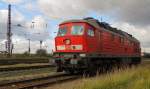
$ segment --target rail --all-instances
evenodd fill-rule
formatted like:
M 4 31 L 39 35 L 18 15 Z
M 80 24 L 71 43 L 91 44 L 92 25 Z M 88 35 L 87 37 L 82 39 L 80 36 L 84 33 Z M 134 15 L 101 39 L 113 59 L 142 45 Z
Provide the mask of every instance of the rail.
M 0 89 L 31 89 L 35 87 L 43 86 L 49 84 L 47 85 L 52 84 L 60 83 L 61 82 L 70 80 L 79 78 L 79 76 L 75 75 L 71 75 L 63 73 L 59 73 L 59 74 L 52 75 L 50 76 L 37 78 L 33 79 L 26 80 L 22 80 L 6 83 L 1 83 L 0 85 Z
M 33 69 L 44 68 L 54 67 L 56 66 L 48 63 L 39 64 L 41 63 L 38 64 L 30 64 L 18 65 L 14 65 L 4 66 L 0 66 L 0 72 L 14 71 L 25 70 Z

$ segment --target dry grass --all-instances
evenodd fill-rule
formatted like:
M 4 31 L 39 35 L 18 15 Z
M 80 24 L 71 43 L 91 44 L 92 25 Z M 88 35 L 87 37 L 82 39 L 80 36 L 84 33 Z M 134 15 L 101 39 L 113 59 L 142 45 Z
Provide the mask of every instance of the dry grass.
M 145 65 L 147 66 L 141 66 L 134 68 L 122 70 L 116 71 L 108 74 L 100 75 L 97 76 L 93 78 L 85 78 L 71 82 L 62 84 L 58 84 L 51 87 L 45 88 L 48 89 L 150 89 L 150 65 Z
M 0 72 L 0 82 L 5 81 L 12 80 L 16 80 L 25 79 L 29 77 L 33 77 L 34 78 L 36 76 L 43 75 L 47 75 L 48 73 L 48 75 L 55 72 L 53 71 L 56 69 L 52 68 L 38 68 L 40 69 L 36 69 L 24 70 L 14 71 Z
M 20 76 L 8 77 L 0 78 L 0 84 L 3 83 L 14 82 L 15 81 L 26 80 L 39 78 L 46 77 L 52 75 L 54 75 L 54 73 L 42 73 L 40 74 L 28 75 Z

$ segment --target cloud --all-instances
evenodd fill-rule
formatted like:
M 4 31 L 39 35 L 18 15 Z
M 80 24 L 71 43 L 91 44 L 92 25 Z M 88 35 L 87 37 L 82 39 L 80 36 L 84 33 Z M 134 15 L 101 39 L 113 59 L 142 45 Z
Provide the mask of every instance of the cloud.
M 38 15 L 39 16 L 34 16 L 34 18 L 30 21 L 26 22 L 25 26 L 27 27 L 26 31 L 27 29 L 27 33 L 30 33 L 28 35 L 31 39 L 32 40 L 44 40 L 48 38 L 49 36 L 48 29 L 47 31 L 48 27 L 48 23 L 47 22 L 42 16 Z
M 12 4 L 17 4 L 22 2 L 24 0 L 1 0 L 4 2 Z
M 29 42 L 26 38 L 19 36 L 15 35 L 14 37 L 13 35 L 13 41 L 14 47 L 13 52 L 16 53 L 23 53 L 27 51 L 28 51 L 29 43 L 27 42 Z M 42 48 L 47 50 L 49 54 L 50 52 L 51 54 L 52 50 L 54 50 L 54 40 L 53 39 L 49 40 L 51 39 L 46 39 L 48 40 L 43 41 Z M 31 49 L 31 53 L 35 53 L 38 48 L 39 50 L 40 46 L 40 42 L 37 40 L 33 40 L 35 41 L 31 41 L 30 45 Z
M 43 13 L 44 13 L 48 16 L 52 18 L 60 18 L 58 19 L 62 18 L 66 18 L 66 16 L 68 17 L 85 15 L 86 14 L 85 12 L 85 8 L 82 8 L 81 2 L 82 3 L 80 0 L 71 1 L 73 0 L 64 0 L 66 1 L 60 0 L 38 0 L 38 3 L 39 7 Z
M 30 12 L 39 12 L 38 8 L 37 8 L 36 4 L 33 3 L 33 1 L 29 3 L 25 3 L 23 6 L 23 8 Z
M 150 5 L 150 0 L 127 0 L 123 1 L 119 0 L 106 0 L 108 1 L 100 0 L 64 0 L 66 1 L 60 0 L 38 0 L 38 4 L 41 11 L 46 15 L 52 18 L 66 18 L 79 16 L 83 16 L 87 14 L 92 11 L 99 13 L 99 15 L 107 13 L 107 15 L 114 16 L 113 18 L 114 18 L 121 21 L 130 23 L 136 25 L 149 25 L 150 23 L 150 8 L 149 3 Z
M 11 19 L 13 23 L 23 23 L 21 22 L 25 21 L 25 17 L 22 13 L 15 9 L 13 9 L 12 12 L 12 18 Z
M 6 26 L 7 22 L 7 15 L 8 11 L 6 10 L 0 10 L 0 39 L 2 39 L 6 38 L 6 34 L 5 36 L 7 29 L 6 31 L 7 28 L 7 24 Z
M 5 51 L 5 44 L 6 40 L 4 39 L 0 39 L 0 51 Z
M 0 23 L 0 30 L 1 36 L 0 34 L 0 39 L 6 39 L 7 27 L 7 25 L 8 21 L 7 23 L 8 19 L 7 21 L 8 17 L 8 10 L 3 9 L 5 10 L 0 10 L 0 20 L 1 18 Z M 20 33 L 20 29 L 23 29 L 21 28 L 16 27 L 18 26 L 14 26 L 20 23 L 22 23 L 20 24 L 24 23 L 24 16 L 18 11 L 17 10 L 13 10 L 12 17 L 12 32 L 15 33 Z
M 47 17 L 59 20 L 59 21 L 55 24 L 59 24 L 58 22 L 59 22 L 65 19 L 80 18 L 87 16 L 92 13 L 96 13 L 98 15 L 106 15 L 106 17 L 109 17 L 109 21 L 113 20 L 112 21 L 114 26 L 123 30 L 131 34 L 137 38 L 141 41 L 142 48 L 143 48 L 150 52 L 150 43 L 149 39 L 150 37 L 148 33 L 150 33 L 150 8 L 149 3 L 150 5 L 150 0 L 123 0 L 125 1 L 117 0 L 66 0 L 37 0 L 30 2 L 30 0 L 24 1 L 26 0 L 1 0 L 4 2 L 10 3 L 19 5 L 17 7 L 20 5 L 23 5 L 23 8 L 29 10 L 27 11 L 31 12 L 35 14 L 29 14 L 25 12 L 23 13 L 15 9 L 15 11 L 13 8 L 13 13 L 12 17 L 13 25 L 20 23 L 24 26 L 24 28 L 18 27 L 13 27 L 12 32 L 13 30 L 14 36 L 13 34 L 13 39 L 20 39 L 20 42 L 23 41 L 22 43 L 17 43 L 21 45 L 16 45 L 20 47 L 20 48 L 16 49 L 18 52 L 21 51 L 21 48 L 26 48 L 24 51 L 27 50 L 27 46 L 28 45 L 23 45 L 24 43 L 27 44 L 28 42 L 26 39 L 30 38 L 35 46 L 34 45 L 33 49 L 37 49 L 39 46 L 39 40 L 44 40 L 45 44 L 52 44 L 53 40 L 49 35 L 50 31 L 49 29 L 56 29 L 56 26 L 45 28 L 45 24 L 47 24 Z M 6 25 L 7 21 L 7 10 L 0 10 L 0 32 L 6 33 L 7 27 Z M 38 10 L 39 15 L 34 16 L 30 21 L 26 20 L 26 16 L 35 15 Z M 5 36 L 7 35 L 0 35 L 0 39 L 5 39 L 6 37 Z M 34 29 L 30 27 L 33 26 L 33 22 L 35 22 L 34 25 Z M 26 2 L 24 4 L 24 6 L 22 2 Z M 51 23 L 56 23 L 54 22 L 48 22 Z M 50 35 L 54 35 L 53 33 Z
M 1 22 L 5 21 L 5 23 L 7 18 L 8 14 L 7 16 L 8 10 L 0 10 L 0 20 L 1 18 L 0 22 Z
M 123 20 L 121 21 L 127 22 L 131 24 L 136 25 L 145 26 L 150 25 L 150 8 L 149 3 L 150 5 L 150 0 L 127 0 L 123 2 L 118 0 L 117 0 L 118 8 L 118 12 L 119 12 L 117 16 L 120 17 L 117 19 Z
M 12 18 L 12 30 L 13 34 L 25 37 L 26 36 L 30 36 L 31 40 L 33 38 L 35 40 L 39 39 L 43 40 L 47 38 L 49 36 L 47 30 L 48 25 L 47 24 L 46 20 L 41 16 L 37 15 L 39 16 L 32 17 L 34 18 L 30 21 L 25 20 L 25 19 L 24 15 L 19 12 L 20 11 L 14 10 L 13 9 Z M 8 12 L 7 10 L 0 10 L 0 32 L 1 36 L 0 34 L 0 39 L 6 39 L 7 26 Z M 21 24 L 22 26 L 23 27 L 18 27 L 17 24 Z M 33 26 L 35 27 L 30 27 Z M 33 22 L 35 23 L 32 23 Z
M 27 4 L 23 6 L 28 10 L 32 11 L 34 7 L 33 6 L 31 3 L 27 3 Z
M 12 38 L 14 45 L 14 49 L 15 47 L 14 52 L 18 53 L 17 52 L 21 53 L 27 51 L 28 47 L 28 40 L 26 39 L 31 39 L 31 45 L 33 45 L 33 51 L 31 52 L 35 52 L 39 47 L 39 40 L 42 40 L 47 42 L 46 40 L 48 39 L 49 35 L 47 26 L 48 28 L 47 24 L 46 26 L 47 22 L 43 17 L 38 15 L 39 16 L 32 17 L 34 18 L 30 21 L 26 20 L 23 14 L 22 14 L 18 11 L 17 10 L 13 10 L 12 17 L 12 32 L 13 34 Z M 6 39 L 7 27 L 8 11 L 6 10 L 0 10 L 0 20 L 1 18 L 0 23 L 0 50 L 5 50 L 5 43 Z M 18 27 L 17 24 L 21 24 L 22 26 L 23 27 Z M 31 26 L 33 26 L 33 24 L 34 24 L 34 27 L 31 28 Z M 33 23 L 31 22 L 35 22 Z M 53 47 L 52 45 L 51 47 Z
M 77 0 L 64 0 L 66 1 L 60 0 L 38 0 L 38 2 L 39 10 L 43 13 L 50 18 L 58 19 L 62 19 L 79 18 L 83 17 L 88 16 L 89 13 L 96 13 L 101 16 L 102 15 L 107 15 L 106 18 L 108 15 L 110 21 L 112 20 L 114 26 L 123 30 L 131 34 L 140 40 L 142 47 L 143 48 L 150 49 L 150 39 L 149 41 L 150 35 L 149 37 L 150 29 L 150 0 L 124 0 L 126 1 L 118 0 Z M 149 51 L 150 53 L 150 50 L 146 50 Z
M 149 36 L 150 30 L 150 26 L 144 27 L 145 28 L 139 27 L 138 27 L 128 24 L 130 23 L 124 23 L 126 22 L 120 23 L 121 22 L 117 23 L 117 22 L 113 24 L 113 27 L 117 27 L 117 28 L 129 33 L 130 34 L 132 35 L 140 41 L 142 47 L 142 51 L 145 51 L 150 52 L 149 48 L 150 50 L 150 39 L 149 41 L 150 37 L 150 34 Z

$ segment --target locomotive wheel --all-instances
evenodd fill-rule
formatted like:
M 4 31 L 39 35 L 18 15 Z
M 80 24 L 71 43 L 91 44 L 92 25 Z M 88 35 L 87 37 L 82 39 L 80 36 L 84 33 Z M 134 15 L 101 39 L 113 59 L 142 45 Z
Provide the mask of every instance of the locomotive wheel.
M 91 66 L 90 64 L 87 72 L 89 72 L 86 74 L 90 74 L 88 75 L 92 76 L 96 75 L 97 71 L 97 66 L 93 64 L 91 64 Z

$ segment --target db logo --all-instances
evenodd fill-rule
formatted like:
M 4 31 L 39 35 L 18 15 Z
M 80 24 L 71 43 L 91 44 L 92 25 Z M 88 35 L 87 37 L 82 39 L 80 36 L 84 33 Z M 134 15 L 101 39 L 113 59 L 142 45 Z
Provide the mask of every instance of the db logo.
M 70 45 L 66 45 L 66 50 L 71 50 L 71 46 Z

